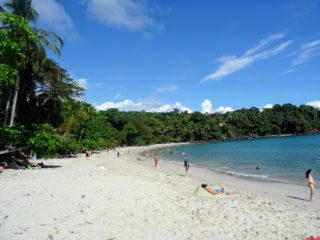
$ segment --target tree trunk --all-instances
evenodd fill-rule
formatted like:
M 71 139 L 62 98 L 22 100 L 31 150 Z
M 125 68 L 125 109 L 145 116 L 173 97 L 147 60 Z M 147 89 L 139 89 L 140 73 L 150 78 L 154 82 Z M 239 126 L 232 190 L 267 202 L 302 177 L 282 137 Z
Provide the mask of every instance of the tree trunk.
M 82 137 L 84 130 L 82 128 L 80 136 L 78 141 L 81 142 Z
M 16 110 L 18 98 L 19 88 L 20 80 L 19 73 L 17 76 L 17 80 L 15 86 L 14 98 L 13 99 L 11 115 L 10 122 L 9 126 L 12 127 L 14 123 L 14 121 L 16 114 Z
M 50 111 L 47 116 L 47 122 L 49 122 L 50 116 Z
M 10 88 L 9 96 L 7 102 L 6 106 L 5 115 L 3 126 L 5 127 L 7 123 L 9 114 L 10 103 L 11 101 L 12 92 L 12 88 Z

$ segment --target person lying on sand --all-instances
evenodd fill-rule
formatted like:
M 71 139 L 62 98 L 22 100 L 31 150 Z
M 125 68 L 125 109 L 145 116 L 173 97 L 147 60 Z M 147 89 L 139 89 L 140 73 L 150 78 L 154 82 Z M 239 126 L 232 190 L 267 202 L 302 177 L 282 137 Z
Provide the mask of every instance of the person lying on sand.
M 22 164 L 23 167 L 27 169 L 40 169 L 45 167 L 44 163 L 43 162 L 37 163 L 33 163 L 28 160 L 29 159 L 24 159 L 21 164 Z
M 233 194 L 237 194 L 236 193 L 234 190 L 230 190 L 228 191 L 223 188 L 225 187 L 215 187 L 209 186 L 206 184 L 202 184 L 201 187 L 208 192 L 214 195 L 223 194 L 229 195 Z
M 1 162 L 0 165 L 0 173 L 2 173 L 8 166 L 9 165 L 5 162 Z

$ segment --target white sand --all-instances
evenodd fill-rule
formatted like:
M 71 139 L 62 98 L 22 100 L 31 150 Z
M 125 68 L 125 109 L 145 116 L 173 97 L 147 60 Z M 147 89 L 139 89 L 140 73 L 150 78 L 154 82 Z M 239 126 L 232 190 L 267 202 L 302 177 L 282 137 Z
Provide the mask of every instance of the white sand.
M 185 177 L 182 167 L 160 161 L 158 168 L 152 167 L 153 161 L 137 161 L 138 153 L 148 148 L 134 147 L 127 154 L 127 149 L 123 149 L 124 154 L 120 158 L 116 158 L 116 152 L 96 154 L 88 160 L 84 157 L 48 160 L 46 164 L 61 165 L 62 168 L 34 170 L 6 170 L 0 177 L 0 240 L 23 239 L 32 240 L 43 239 L 81 239 L 99 240 L 124 239 L 280 239 L 302 239 L 309 236 L 320 237 L 320 205 L 318 200 L 314 203 L 305 202 L 308 192 L 307 187 L 259 183 L 255 183 L 219 175 L 199 169 L 192 169 L 193 177 Z M 215 186 L 222 182 L 229 188 L 236 188 L 240 194 L 229 196 L 225 195 L 213 196 L 198 187 L 203 181 Z

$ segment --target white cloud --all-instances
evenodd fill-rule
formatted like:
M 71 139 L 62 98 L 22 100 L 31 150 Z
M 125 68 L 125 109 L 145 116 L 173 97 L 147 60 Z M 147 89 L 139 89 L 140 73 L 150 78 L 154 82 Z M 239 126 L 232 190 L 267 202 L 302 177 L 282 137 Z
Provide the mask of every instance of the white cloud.
M 261 40 L 258 45 L 246 51 L 243 55 L 239 57 L 235 56 L 227 56 L 220 58 L 216 60 L 220 65 L 217 70 L 210 74 L 204 77 L 202 81 L 215 80 L 224 77 L 233 73 L 240 70 L 244 69 L 258 61 L 268 59 L 277 55 L 289 46 L 292 42 L 292 40 L 287 41 L 280 44 L 268 50 L 260 51 L 273 41 L 283 38 L 284 34 L 276 34 L 278 35 L 273 35 L 265 39 Z
M 289 74 L 298 70 L 298 68 L 290 68 L 292 69 L 288 69 L 282 72 L 284 74 Z
M 225 107 L 221 106 L 219 107 L 213 112 L 218 113 L 224 113 L 222 114 L 229 112 L 233 112 L 234 110 L 230 107 Z
M 202 113 L 222 113 L 231 112 L 234 110 L 230 107 L 227 107 L 221 106 L 216 109 L 213 109 L 213 106 L 210 100 L 209 99 L 205 99 L 201 104 L 202 109 Z
M 95 87 L 102 87 L 106 85 L 102 82 L 97 82 L 93 84 Z
M 33 5 L 34 3 L 35 8 L 39 14 L 39 21 L 40 25 L 43 25 L 47 27 L 47 26 L 51 28 L 58 34 L 60 34 L 71 37 L 75 37 L 75 31 L 72 19 L 71 18 L 65 10 L 65 8 L 55 0 L 33 0 Z
M 201 103 L 202 111 L 204 113 L 212 113 L 212 104 L 210 100 L 206 99 Z
M 303 64 L 311 59 L 316 56 L 319 55 L 320 51 L 320 40 L 315 40 L 317 41 L 310 42 L 303 45 L 300 50 L 296 53 L 297 55 L 294 59 L 291 65 L 292 67 Z
M 251 55 L 253 54 L 267 45 L 271 42 L 277 40 L 278 40 L 284 37 L 284 34 L 280 33 L 282 34 L 278 34 L 272 35 L 267 38 L 260 41 L 260 42 L 257 46 L 246 51 L 245 55 Z
M 302 46 L 303 49 L 307 49 L 319 46 L 320 44 L 320 40 L 318 40 L 311 42 L 307 43 Z
M 312 101 L 305 104 L 308 105 L 318 109 L 320 109 L 320 101 L 318 100 L 314 100 L 316 101 Z
M 178 86 L 174 85 L 169 85 L 167 86 L 163 86 L 156 89 L 156 92 L 167 92 L 174 91 L 178 89 Z
M 174 104 L 165 104 L 157 101 L 149 100 L 145 100 L 136 102 L 128 99 L 126 99 L 126 100 L 118 102 L 113 102 L 109 101 L 96 106 L 94 107 L 98 110 L 106 110 L 112 108 L 116 108 L 120 110 L 121 111 L 136 111 L 157 112 L 169 112 L 175 110 L 173 109 L 178 109 L 182 111 L 192 112 L 192 110 L 184 106 L 180 103 L 178 102 Z
M 273 104 L 266 104 L 266 105 L 261 108 L 263 109 L 272 109 L 273 108 Z
M 89 85 L 87 79 L 83 78 L 80 79 L 76 79 L 77 83 L 78 81 L 79 86 L 85 89 L 86 91 Z
M 163 27 L 152 18 L 150 9 L 146 6 L 145 1 L 123 0 L 84 0 L 85 5 L 90 16 L 108 26 L 111 26 L 119 28 L 124 28 L 133 31 L 139 31 L 152 30 L 159 31 Z M 147 35 L 150 37 L 150 33 Z
M 116 99 L 120 99 L 118 98 L 122 97 L 122 94 L 118 93 L 114 95 L 115 100 Z

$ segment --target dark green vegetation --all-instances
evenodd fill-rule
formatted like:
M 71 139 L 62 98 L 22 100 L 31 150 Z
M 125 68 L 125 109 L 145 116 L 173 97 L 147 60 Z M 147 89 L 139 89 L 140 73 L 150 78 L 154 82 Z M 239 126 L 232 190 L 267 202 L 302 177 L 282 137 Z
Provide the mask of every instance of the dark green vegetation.
M 50 51 L 59 56 L 63 43 L 61 39 L 54 34 L 42 29 L 33 28 L 30 24 L 36 21 L 38 14 L 32 6 L 32 0 L 8 0 L 0 10 L 1 23 L 0 38 L 0 120 L 2 124 L 0 128 L 0 151 L 12 151 L 22 147 L 25 154 L 33 152 L 42 157 L 54 156 L 58 153 L 64 155 L 84 151 L 88 149 L 101 149 L 110 148 L 120 145 L 142 145 L 156 143 L 191 141 L 206 141 L 216 139 L 234 139 L 284 134 L 297 134 L 318 132 L 320 128 L 320 111 L 312 107 L 304 105 L 298 107 L 291 104 L 276 105 L 271 109 L 260 110 L 256 108 L 244 109 L 224 114 L 204 114 L 197 112 L 191 113 L 175 111 L 167 113 L 123 112 L 114 109 L 98 112 L 88 103 L 76 99 L 85 92 L 71 76 L 53 60 L 47 58 L 46 51 Z

